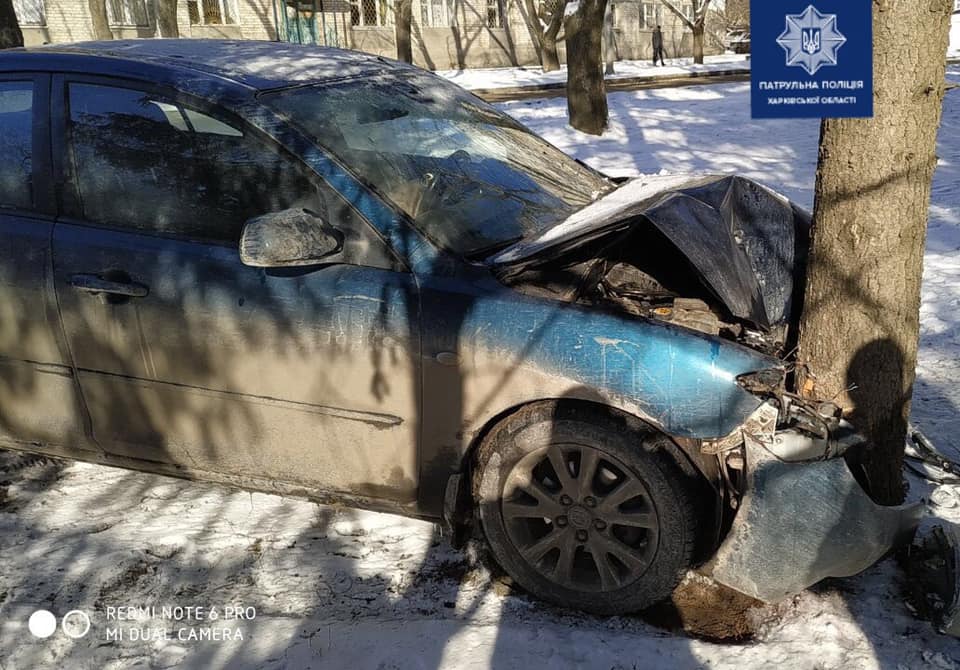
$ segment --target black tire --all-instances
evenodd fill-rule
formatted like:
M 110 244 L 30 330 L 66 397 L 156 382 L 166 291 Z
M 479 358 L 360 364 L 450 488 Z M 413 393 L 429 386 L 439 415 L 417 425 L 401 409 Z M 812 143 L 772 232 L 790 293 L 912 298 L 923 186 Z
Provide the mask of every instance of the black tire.
M 474 463 L 473 492 L 483 530 L 494 557 L 512 579 L 532 595 L 559 605 L 605 615 L 623 614 L 642 610 L 668 597 L 693 561 L 699 522 L 695 501 L 700 476 L 670 439 L 632 418 L 573 400 L 543 401 L 522 408 L 493 428 L 479 448 Z M 567 469 L 564 486 L 553 462 Z M 637 490 L 638 495 L 617 502 Z

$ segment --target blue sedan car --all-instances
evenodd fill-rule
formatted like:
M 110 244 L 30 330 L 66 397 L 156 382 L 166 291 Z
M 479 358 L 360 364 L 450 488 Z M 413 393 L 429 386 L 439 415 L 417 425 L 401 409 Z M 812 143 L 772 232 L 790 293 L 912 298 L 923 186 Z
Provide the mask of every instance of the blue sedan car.
M 788 394 L 785 378 L 802 281 L 808 215 L 768 188 L 737 177 L 610 178 L 569 157 L 472 95 L 425 71 L 368 54 L 254 42 L 150 40 L 54 46 L 0 54 L 0 445 L 17 449 L 444 521 L 458 542 L 472 533 L 486 539 L 497 562 L 528 592 L 557 603 L 603 614 L 638 610 L 667 597 L 687 568 L 697 567 L 735 589 L 772 602 L 830 575 L 851 575 L 871 564 L 916 527 L 916 508 L 878 508 L 860 488 L 850 469 L 866 446 L 833 406 Z

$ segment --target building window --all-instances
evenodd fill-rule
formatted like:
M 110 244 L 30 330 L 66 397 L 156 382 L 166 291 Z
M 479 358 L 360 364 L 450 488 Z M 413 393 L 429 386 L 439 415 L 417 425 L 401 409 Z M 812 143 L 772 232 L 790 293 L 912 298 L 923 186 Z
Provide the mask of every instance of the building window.
M 374 27 L 393 26 L 393 16 L 394 10 L 392 4 L 386 0 L 350 0 L 351 25 L 359 27 Z
M 660 25 L 660 7 L 659 3 L 649 2 L 642 3 L 641 24 L 641 29 L 653 29 L 658 25 Z
M 238 23 L 238 15 L 233 0 L 187 0 L 189 19 L 191 25 L 213 25 L 234 24 Z
M 13 0 L 14 8 L 18 21 L 21 26 L 41 26 L 45 25 L 45 15 L 44 0 Z
M 116 26 L 146 26 L 150 25 L 149 17 L 146 6 L 145 0 L 108 0 L 106 6 L 109 24 Z
M 690 22 L 694 22 L 695 18 L 694 7 L 692 3 L 683 3 L 682 10 L 683 14 Z
M 421 25 L 429 27 L 450 27 L 456 24 L 455 4 L 455 0 L 420 0 L 421 12 Z
M 504 21 L 502 0 L 486 0 L 486 27 L 491 28 L 504 28 Z

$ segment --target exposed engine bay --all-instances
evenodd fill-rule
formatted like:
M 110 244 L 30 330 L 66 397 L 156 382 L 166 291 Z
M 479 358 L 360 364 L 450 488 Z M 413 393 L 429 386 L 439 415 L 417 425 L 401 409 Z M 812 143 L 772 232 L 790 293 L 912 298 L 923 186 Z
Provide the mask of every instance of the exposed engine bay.
M 762 352 L 783 358 L 789 353 L 793 319 L 802 296 L 810 216 L 786 198 L 754 182 L 740 177 L 650 177 L 634 180 L 577 213 L 538 240 L 521 242 L 491 259 L 503 281 L 522 292 L 624 312 L 669 323 L 733 340 Z

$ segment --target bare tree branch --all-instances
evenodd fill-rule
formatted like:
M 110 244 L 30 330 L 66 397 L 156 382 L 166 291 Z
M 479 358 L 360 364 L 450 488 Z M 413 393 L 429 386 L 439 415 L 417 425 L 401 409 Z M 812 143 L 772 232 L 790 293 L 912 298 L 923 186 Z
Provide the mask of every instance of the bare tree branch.
M 566 36 L 560 34 L 563 25 L 565 9 L 569 0 L 542 0 L 538 5 L 537 0 L 523 0 L 523 4 L 519 6 L 521 15 L 527 27 L 542 67 L 546 71 L 558 70 L 560 65 L 557 53 L 557 42 L 564 40 Z
M 696 26 L 684 15 L 682 11 L 675 6 L 673 4 L 670 0 L 661 0 L 662 4 L 664 5 L 673 13 L 679 18 L 681 19 L 685 26 L 692 30 Z
M 696 27 L 704 25 L 711 0 L 700 0 L 700 2 L 693 1 L 694 13 L 694 20 L 692 21 L 684 15 L 682 11 L 675 6 L 671 0 L 661 0 L 662 4 L 666 6 L 669 10 L 682 20 L 686 27 L 692 30 Z

